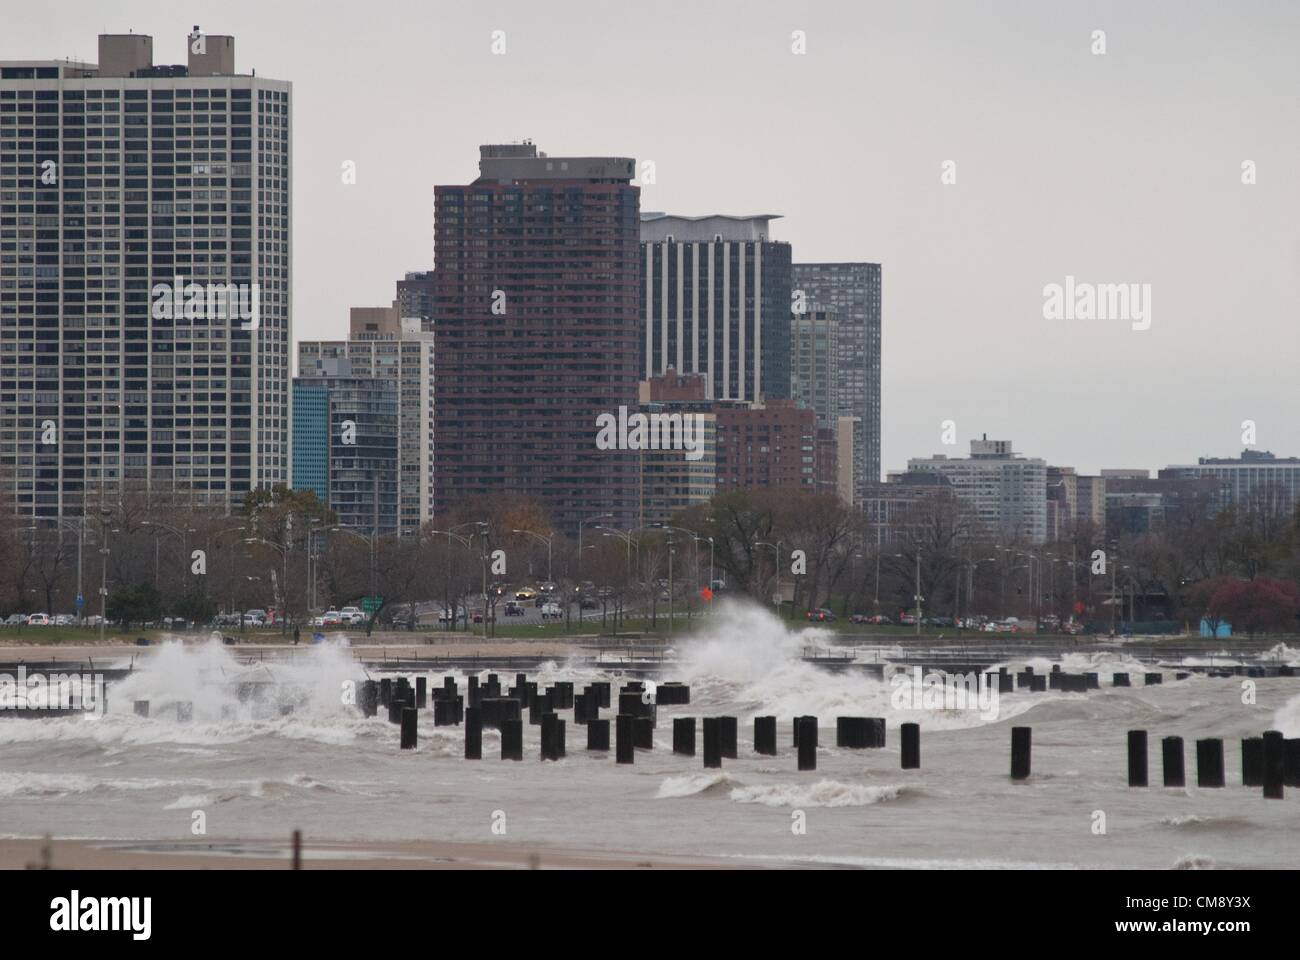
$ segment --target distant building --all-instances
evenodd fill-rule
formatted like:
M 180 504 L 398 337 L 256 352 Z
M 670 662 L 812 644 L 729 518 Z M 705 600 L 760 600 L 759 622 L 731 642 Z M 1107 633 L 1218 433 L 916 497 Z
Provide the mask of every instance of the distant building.
M 814 411 L 801 408 L 792 399 L 779 399 L 752 406 L 741 404 L 715 404 L 717 419 L 717 457 L 718 491 L 764 487 L 800 488 L 810 491 L 817 490 L 817 431 Z
M 836 443 L 837 465 L 836 493 L 847 506 L 861 505 L 859 494 L 861 488 L 857 481 L 856 471 L 859 465 L 856 446 L 862 435 L 859 417 L 839 416 L 836 421 Z
M 641 304 L 638 187 L 631 184 L 636 162 L 628 157 L 555 157 L 527 143 L 482 145 L 478 176 L 469 184 L 435 186 L 433 326 L 436 337 L 434 506 L 441 515 L 471 495 L 514 494 L 536 498 L 557 528 L 575 534 L 582 520 L 613 513 L 611 525 L 630 528 L 639 512 L 640 466 L 634 451 L 597 449 L 598 418 L 637 406 Z
M 881 476 L 881 338 L 882 269 L 879 263 L 841 262 L 837 263 L 794 263 L 792 269 L 794 294 L 803 294 L 809 307 L 834 310 L 836 315 L 838 360 L 837 393 L 838 414 L 860 418 L 854 446 L 856 460 L 854 470 L 860 499 L 868 486 L 879 483 Z
M 235 509 L 249 492 L 290 481 L 290 389 L 292 286 L 292 84 L 235 70 L 234 37 L 200 34 L 184 37 L 185 63 L 154 64 L 153 38 L 145 34 L 100 34 L 97 63 L 53 59 L 0 61 L 0 473 L 6 512 L 35 519 L 79 516 L 131 489 L 157 501 Z
M 404 279 L 396 282 L 396 303 L 402 318 L 420 318 L 422 329 L 428 330 L 432 319 L 433 285 L 433 270 L 422 272 L 406 272 Z
M 923 536 L 927 520 L 926 512 L 920 508 L 927 500 L 956 497 L 953 487 L 945 475 L 936 472 L 916 471 L 891 475 L 888 482 L 867 484 L 861 504 L 862 512 L 872 531 L 870 539 L 877 547 L 917 539 Z
M 674 371 L 703 374 L 708 399 L 752 402 L 766 398 L 790 397 L 790 359 L 791 249 L 789 243 L 773 241 L 770 236 L 771 214 L 748 216 L 712 215 L 690 217 L 648 212 L 641 215 L 641 366 L 645 379 Z
M 1046 478 L 1047 488 L 1046 520 L 1048 540 L 1053 540 L 1065 538 L 1072 528 L 1079 525 L 1092 525 L 1101 530 L 1105 523 L 1105 477 L 1080 475 L 1071 467 L 1048 466 Z
M 298 347 L 299 379 L 319 375 L 330 361 L 346 360 L 352 376 L 385 381 L 398 395 L 398 428 L 400 440 L 400 533 L 413 537 L 433 516 L 434 334 L 423 330 L 419 317 L 401 317 L 398 304 L 389 307 L 353 308 L 350 312 L 350 336 L 346 341 L 301 341 Z
M 1219 481 L 1212 506 L 1217 510 L 1232 506 L 1250 506 L 1290 513 L 1300 501 L 1300 457 L 1278 458 L 1272 452 L 1246 449 L 1239 458 L 1199 458 L 1196 465 L 1174 465 L 1158 471 L 1161 479 L 1210 478 Z
M 1128 476 L 1105 475 L 1105 528 L 1110 539 L 1124 535 L 1135 535 L 1158 530 L 1198 509 L 1210 513 L 1219 499 L 1220 480 L 1213 477 L 1172 477 L 1156 478 L 1133 475 L 1144 471 L 1127 471 Z
M 818 494 L 839 495 L 838 447 L 839 435 L 837 428 L 817 426 L 816 431 L 814 489 Z
M 399 451 L 398 430 L 398 393 L 391 381 L 352 376 L 347 360 L 326 360 L 317 376 L 297 377 L 293 380 L 295 458 L 294 489 L 312 489 L 336 515 L 340 526 L 371 534 L 389 535 L 398 532 Z
M 640 454 L 641 468 L 641 496 L 640 525 L 668 523 L 682 510 L 708 502 L 717 492 L 716 416 L 710 401 L 705 398 L 705 382 L 701 375 L 679 375 L 671 369 L 667 375 L 642 382 L 640 411 L 648 415 L 691 416 L 696 418 L 695 425 L 703 434 L 695 438 L 700 445 L 699 457 L 694 459 L 679 449 L 642 450 Z
M 1010 441 L 989 440 L 985 437 L 971 442 L 971 457 L 963 459 L 940 456 L 908 460 L 908 472 L 926 472 L 942 474 L 950 482 L 955 493 L 969 508 L 974 518 L 988 535 L 1021 536 L 1034 543 L 1043 543 L 1047 537 L 1047 467 L 1044 460 L 1021 457 L 1014 453 Z
M 841 412 L 838 397 L 839 358 L 838 354 L 837 319 L 834 310 L 823 308 L 811 308 L 800 314 L 793 314 L 790 319 L 791 361 L 791 396 L 802 406 L 814 410 L 819 428 L 830 428 L 835 424 Z

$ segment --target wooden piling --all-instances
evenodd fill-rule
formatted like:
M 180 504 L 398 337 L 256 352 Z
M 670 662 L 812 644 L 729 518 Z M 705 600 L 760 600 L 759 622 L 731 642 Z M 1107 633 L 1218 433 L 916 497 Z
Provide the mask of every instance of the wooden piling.
M 1013 727 L 1011 732 L 1012 736 L 1011 745 L 1011 779 L 1016 780 L 1028 779 L 1031 771 L 1032 727 Z
M 1162 751 L 1163 783 L 1165 787 L 1185 787 L 1184 746 L 1182 737 L 1170 736 L 1162 739 Z

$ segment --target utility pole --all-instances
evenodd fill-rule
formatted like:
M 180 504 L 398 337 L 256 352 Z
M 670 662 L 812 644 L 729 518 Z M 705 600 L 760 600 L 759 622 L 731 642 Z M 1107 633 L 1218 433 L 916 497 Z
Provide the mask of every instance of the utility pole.
M 922 601 L 920 579 L 921 553 L 919 549 L 916 552 L 915 585 L 915 598 L 916 608 L 915 618 L 916 620 L 915 629 L 916 634 L 919 638 L 921 631 L 922 607 Z
M 106 565 L 109 552 L 108 539 L 109 519 L 111 512 L 105 508 L 101 508 L 101 582 L 100 591 L 101 607 L 99 636 L 100 644 L 104 642 L 106 615 L 106 600 L 107 596 L 106 579 Z

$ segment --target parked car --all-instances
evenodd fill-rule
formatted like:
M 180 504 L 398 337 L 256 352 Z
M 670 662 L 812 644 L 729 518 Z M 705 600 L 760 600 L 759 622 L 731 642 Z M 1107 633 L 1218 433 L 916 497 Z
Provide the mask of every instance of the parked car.
M 454 611 L 449 607 L 445 607 L 440 611 L 438 619 L 440 623 L 457 622 L 464 620 L 465 616 L 465 610 L 463 606 L 458 606 Z
M 816 608 L 807 611 L 806 617 L 809 621 L 820 622 L 833 622 L 836 618 L 832 611 L 826 608 Z
M 552 602 L 547 602 L 541 609 L 541 615 L 543 620 L 554 619 L 560 619 L 563 615 L 560 605 Z
M 27 623 L 28 615 L 21 613 L 15 613 L 8 616 L 4 621 L 4 625 L 9 626 L 24 625 Z
M 54 616 L 53 621 L 54 625 L 59 626 L 69 626 L 75 624 L 75 617 L 70 614 L 62 614 Z
M 524 616 L 525 612 L 524 606 L 517 601 L 512 601 L 505 602 L 504 611 L 505 616 Z
M 872 618 L 868 615 L 854 613 L 849 618 L 849 622 L 852 624 L 862 625 L 872 623 Z
M 51 626 L 51 620 L 47 613 L 32 613 L 27 619 L 27 625 L 34 626 Z
M 912 626 L 916 626 L 916 619 L 914 615 L 910 614 L 901 614 L 898 621 L 899 625 Z

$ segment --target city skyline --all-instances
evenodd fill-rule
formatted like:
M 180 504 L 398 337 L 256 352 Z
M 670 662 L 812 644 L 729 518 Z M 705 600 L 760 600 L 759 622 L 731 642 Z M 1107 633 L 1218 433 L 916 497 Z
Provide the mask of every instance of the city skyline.
M 1091 474 L 1102 468 L 1162 466 L 1239 453 L 1242 420 L 1258 424 L 1258 447 L 1286 456 L 1300 450 L 1300 427 L 1280 413 L 1296 400 L 1287 367 L 1297 295 L 1294 241 L 1288 232 L 1300 199 L 1284 164 L 1297 153 L 1297 131 L 1271 122 L 1297 70 L 1289 54 L 1296 10 L 1264 3 L 1276 16 L 1245 21 L 1207 4 L 1194 4 L 1180 33 L 1152 11 L 1107 4 L 1044 12 L 1026 4 L 1000 4 L 1015 32 L 957 4 L 804 12 L 769 3 L 693 11 L 687 27 L 672 16 L 626 19 L 609 10 L 605 43 L 548 27 L 539 12 L 518 4 L 485 14 L 465 5 L 389 5 L 393 17 L 360 24 L 240 3 L 177 12 L 161 4 L 71 5 L 59 12 L 35 11 L 0 37 L 0 58 L 94 57 L 93 25 L 151 34 L 157 62 L 180 62 L 191 26 L 240 37 L 239 67 L 295 83 L 295 340 L 341 338 L 350 305 L 387 305 L 398 276 L 433 267 L 433 185 L 472 178 L 472 152 L 479 144 L 531 138 L 556 153 L 630 156 L 655 162 L 655 184 L 642 184 L 642 208 L 688 214 L 780 211 L 774 239 L 791 242 L 797 261 L 862 261 L 883 263 L 882 473 L 946 449 L 939 441 L 943 420 L 956 421 L 958 448 L 979 435 L 1010 436 L 1029 454 Z M 1042 288 L 1070 276 L 1086 281 L 1153 284 L 1154 316 L 1150 330 L 1134 331 L 1123 321 L 1044 321 Z M 753 98 L 725 85 L 701 92 L 697 68 L 720 61 L 750 73 Z M 473 98 L 427 98 L 471 64 L 479 77 L 499 69 L 502 83 L 482 83 Z M 877 104 L 848 101 L 826 91 L 875 83 L 889 94 Z M 334 54 L 359 33 L 356 63 L 341 71 Z M 655 51 L 672 47 L 676 71 L 649 70 Z M 807 54 L 791 54 L 791 31 L 806 31 Z M 678 110 L 688 90 L 714 109 Z M 1107 53 L 1090 53 L 1094 29 L 1106 29 Z M 340 164 L 355 161 L 357 183 L 340 183 Z M 506 30 L 505 55 L 490 52 L 494 29 Z M 597 109 L 620 96 L 639 105 L 635 110 Z M 818 130 L 815 150 L 798 133 L 796 121 Z M 1240 182 L 1245 160 L 1256 163 L 1257 183 Z M 940 183 L 946 160 L 956 163 L 956 184 Z M 543 96 L 559 107 L 537 120 Z M 1211 286 L 1188 284 L 1187 276 L 1216 278 Z M 754 139 L 757 128 L 791 133 Z M 720 109 L 730 123 L 709 123 Z

